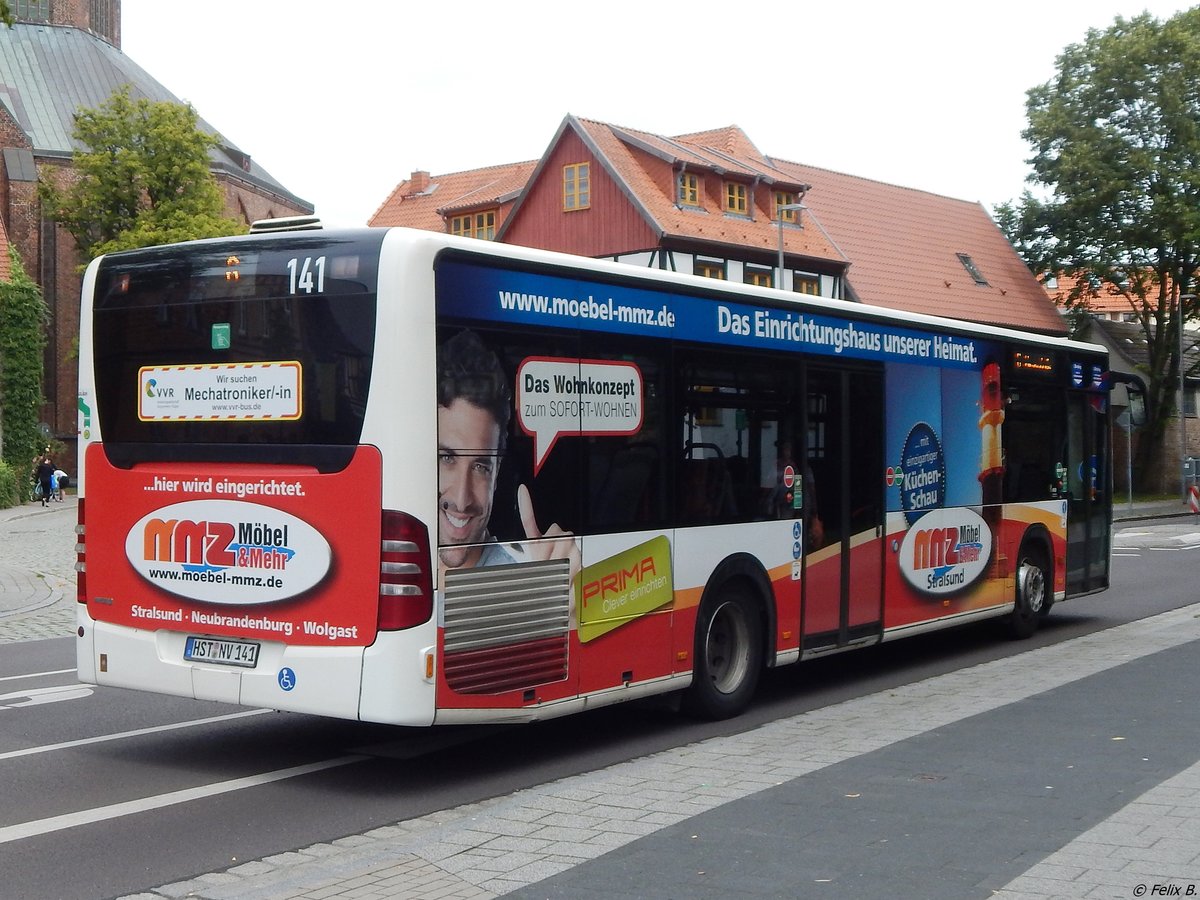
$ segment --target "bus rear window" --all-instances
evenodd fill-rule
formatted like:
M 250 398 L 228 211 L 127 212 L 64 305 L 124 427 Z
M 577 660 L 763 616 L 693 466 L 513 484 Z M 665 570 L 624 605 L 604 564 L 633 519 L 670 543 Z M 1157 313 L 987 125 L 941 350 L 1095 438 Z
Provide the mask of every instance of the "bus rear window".
M 116 465 L 131 465 L 141 459 L 212 460 L 309 463 L 324 469 L 343 466 L 361 436 L 374 350 L 380 234 L 365 231 L 335 242 L 318 235 L 269 240 L 251 238 L 212 242 L 212 252 L 182 254 L 169 247 L 112 255 L 103 262 L 97 276 L 93 325 L 97 404 L 106 452 Z

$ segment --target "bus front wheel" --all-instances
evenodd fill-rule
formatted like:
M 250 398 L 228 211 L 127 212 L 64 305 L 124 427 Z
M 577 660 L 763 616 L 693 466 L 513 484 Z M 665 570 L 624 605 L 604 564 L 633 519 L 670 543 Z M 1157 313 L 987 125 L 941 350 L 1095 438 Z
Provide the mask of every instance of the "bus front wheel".
M 729 718 L 742 712 L 752 699 L 763 664 L 763 623 L 751 592 L 744 584 L 730 583 L 705 596 L 699 611 L 695 640 L 693 681 L 685 696 L 684 707 L 691 714 L 710 719 Z
M 1052 600 L 1050 593 L 1052 581 L 1050 568 L 1045 550 L 1037 544 L 1026 543 L 1022 545 L 1016 574 L 1015 607 L 1008 622 L 1010 635 L 1016 639 L 1028 638 L 1035 632 L 1042 617 L 1048 613 Z

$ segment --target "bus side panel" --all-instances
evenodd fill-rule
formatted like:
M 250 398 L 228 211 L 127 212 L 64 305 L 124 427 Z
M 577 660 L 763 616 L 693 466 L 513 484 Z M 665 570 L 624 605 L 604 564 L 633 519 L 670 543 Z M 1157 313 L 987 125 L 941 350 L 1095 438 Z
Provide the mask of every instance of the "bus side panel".
M 674 624 L 675 662 L 676 671 L 686 672 L 692 670 L 698 610 L 706 588 L 718 588 L 712 579 L 720 566 L 734 556 L 755 560 L 770 582 L 773 597 L 765 598 L 775 609 L 765 610 L 775 629 L 767 644 L 778 653 L 797 650 L 800 642 L 801 568 L 801 546 L 796 535 L 796 520 L 784 520 L 740 524 L 733 526 L 717 526 L 680 529 L 675 532 L 676 615 Z
M 1008 531 L 997 522 L 993 527 L 973 508 L 947 508 L 929 511 L 909 526 L 903 513 L 888 513 L 884 631 L 980 611 L 1012 603 L 1013 576 L 1006 562 L 1005 537 Z
M 1015 577 L 1021 542 L 1032 529 L 1049 537 L 1053 560 L 1053 591 L 1056 599 L 1064 599 L 1067 580 L 1067 503 L 1063 500 L 1044 501 L 1005 505 L 1003 540 L 1007 555 L 1009 572 Z
M 683 529 L 670 533 L 640 533 L 591 536 L 581 539 L 583 567 L 575 581 L 567 654 L 570 663 L 560 678 L 498 689 L 455 690 L 442 667 L 439 672 L 438 707 L 442 709 L 521 709 L 692 671 L 697 610 L 705 589 L 718 566 L 735 553 L 755 558 L 773 584 L 779 629 L 771 644 L 779 650 L 795 650 L 799 642 L 799 579 L 794 579 L 792 521 Z M 543 641 L 499 645 L 479 656 L 480 676 L 502 685 L 508 673 L 535 666 L 537 658 L 551 652 Z M 443 627 L 439 643 L 444 648 L 447 634 Z
M 589 536 L 584 541 L 584 565 L 577 587 L 579 654 L 579 690 L 581 694 L 667 676 L 672 672 L 672 638 L 676 582 L 669 537 L 652 533 Z

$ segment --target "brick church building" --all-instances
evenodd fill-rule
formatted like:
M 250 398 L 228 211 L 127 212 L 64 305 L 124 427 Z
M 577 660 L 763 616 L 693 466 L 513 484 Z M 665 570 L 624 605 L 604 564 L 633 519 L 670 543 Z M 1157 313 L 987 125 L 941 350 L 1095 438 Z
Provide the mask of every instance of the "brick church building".
M 121 0 L 9 0 L 17 22 L 11 28 L 0 25 L 0 279 L 9 277 L 8 246 L 14 246 L 27 273 L 39 284 L 50 314 L 45 359 L 43 419 L 54 437 L 66 445 L 68 469 L 73 472 L 74 443 L 77 430 L 77 379 L 74 346 L 78 328 L 81 261 L 69 234 L 42 215 L 36 185 L 47 170 L 71 166 L 75 112 L 103 104 L 116 89 L 129 84 L 132 98 L 182 102 L 121 50 Z M 247 223 L 262 218 L 311 213 L 313 206 L 287 190 L 242 149 L 223 137 L 221 145 L 211 152 L 211 169 L 224 193 L 227 213 Z M 213 126 L 201 119 L 201 127 L 216 132 Z

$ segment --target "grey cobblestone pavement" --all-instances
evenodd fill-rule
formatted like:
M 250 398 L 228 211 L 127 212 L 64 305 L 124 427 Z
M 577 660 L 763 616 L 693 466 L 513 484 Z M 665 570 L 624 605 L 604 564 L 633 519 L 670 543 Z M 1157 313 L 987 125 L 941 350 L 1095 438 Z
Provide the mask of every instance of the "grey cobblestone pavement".
M 508 895 L 523 898 L 714 898 L 732 895 L 709 874 L 747 857 L 765 838 L 758 815 L 772 824 L 806 818 L 786 793 L 919 741 L 938 738 L 1069 690 L 1093 690 L 1108 700 L 1114 679 L 1139 664 L 1200 647 L 1200 605 L 770 723 L 746 733 L 704 741 L 499 797 L 161 886 L 126 900 L 325 900 L 329 898 L 390 898 L 472 900 Z M 969 894 L 1016 900 L 1141 896 L 1147 885 L 1174 886 L 1200 894 L 1200 743 L 1185 745 L 1179 769 L 1157 783 L 1114 787 L 1114 809 L 1095 821 L 1071 820 L 1066 838 L 1056 833 L 1053 842 L 988 891 Z M 74 504 L 58 507 L 0 511 L 0 643 L 73 633 Z M 770 877 L 790 856 L 788 850 L 746 874 L 735 894 L 755 897 L 870 896 L 792 865 L 788 880 Z M 1183 543 L 1200 530 L 1189 516 L 1165 528 Z M 1138 546 L 1139 525 L 1130 525 L 1119 532 L 1116 546 Z M 800 847 L 813 836 L 799 831 L 790 846 Z M 720 833 L 716 847 L 699 839 Z M 916 822 L 923 810 L 903 810 Z M 944 890 L 927 896 L 962 896 Z M 835 848 L 831 860 L 850 855 Z
M 67 493 L 62 502 L 52 502 L 45 507 L 38 503 L 28 503 L 18 507 L 0 510 L 0 643 L 68 636 L 75 630 L 75 553 L 77 509 L 74 494 Z

